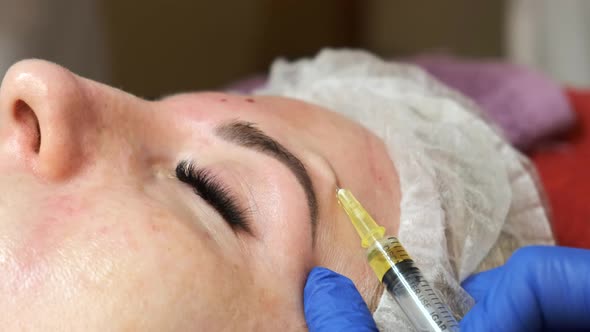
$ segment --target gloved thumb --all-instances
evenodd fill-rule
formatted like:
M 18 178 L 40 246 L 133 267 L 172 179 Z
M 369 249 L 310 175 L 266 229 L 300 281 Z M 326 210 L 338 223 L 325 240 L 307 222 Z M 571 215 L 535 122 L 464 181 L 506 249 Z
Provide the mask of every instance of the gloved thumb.
M 347 332 L 348 331 L 378 331 L 369 309 L 358 291 L 350 279 L 328 269 L 320 267 L 314 267 L 309 275 L 304 290 L 304 312 L 309 331 L 314 332 L 339 331 Z

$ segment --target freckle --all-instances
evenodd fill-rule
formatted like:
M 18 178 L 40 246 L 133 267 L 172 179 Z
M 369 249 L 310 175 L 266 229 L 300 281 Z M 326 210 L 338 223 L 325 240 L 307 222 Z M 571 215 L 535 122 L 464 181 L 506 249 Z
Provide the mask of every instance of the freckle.
M 227 102 L 227 99 L 225 98 L 220 99 L 221 102 Z
M 150 227 L 152 231 L 157 233 L 161 232 L 161 228 L 158 224 L 154 223 L 151 223 Z
M 254 103 L 255 101 L 255 100 L 251 98 L 247 98 L 246 101 L 250 103 Z
M 101 226 L 99 229 L 99 233 L 102 235 L 106 235 L 108 233 L 109 227 L 107 226 Z

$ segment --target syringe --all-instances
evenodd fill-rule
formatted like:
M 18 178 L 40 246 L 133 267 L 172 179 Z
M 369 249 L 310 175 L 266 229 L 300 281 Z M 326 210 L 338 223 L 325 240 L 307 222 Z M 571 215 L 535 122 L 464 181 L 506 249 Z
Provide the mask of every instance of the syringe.
M 385 237 L 385 229 L 377 224 L 374 220 L 356 199 L 348 189 L 337 189 L 337 196 L 340 204 L 344 209 L 360 237 L 362 247 L 367 248 L 367 256 L 369 264 L 388 291 L 395 299 L 414 326 L 417 331 L 435 331 L 440 332 L 459 331 L 459 326 L 447 305 L 443 303 L 423 276 L 397 238 L 390 236 Z

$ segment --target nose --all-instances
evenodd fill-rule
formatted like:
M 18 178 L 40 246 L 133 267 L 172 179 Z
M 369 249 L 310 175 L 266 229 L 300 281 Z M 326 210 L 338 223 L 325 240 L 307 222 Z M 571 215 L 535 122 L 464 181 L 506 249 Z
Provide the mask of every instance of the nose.
M 83 145 L 88 144 L 88 124 L 94 120 L 85 92 L 82 80 L 75 75 L 60 66 L 42 60 L 25 60 L 15 64 L 7 71 L 0 88 L 0 143 L 10 159 L 22 163 L 32 171 L 49 180 L 63 179 L 74 173 L 79 168 L 84 157 Z

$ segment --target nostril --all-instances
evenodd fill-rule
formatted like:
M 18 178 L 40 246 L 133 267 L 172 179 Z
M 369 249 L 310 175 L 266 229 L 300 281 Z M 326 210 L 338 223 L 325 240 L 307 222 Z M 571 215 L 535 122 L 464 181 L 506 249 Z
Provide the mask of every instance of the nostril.
M 38 118 L 33 110 L 25 101 L 21 100 L 16 100 L 14 107 L 14 115 L 15 119 L 22 131 L 21 132 L 23 135 L 27 145 L 36 153 L 39 153 L 41 144 L 41 133 Z

